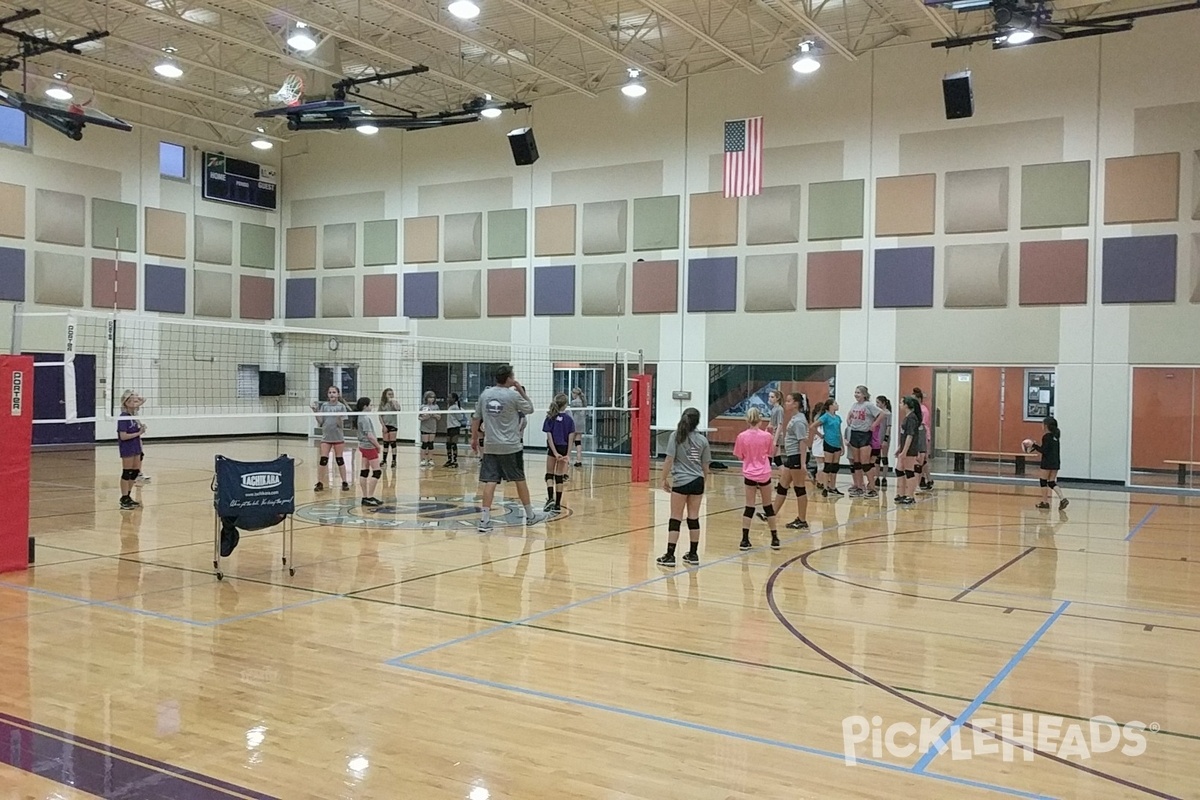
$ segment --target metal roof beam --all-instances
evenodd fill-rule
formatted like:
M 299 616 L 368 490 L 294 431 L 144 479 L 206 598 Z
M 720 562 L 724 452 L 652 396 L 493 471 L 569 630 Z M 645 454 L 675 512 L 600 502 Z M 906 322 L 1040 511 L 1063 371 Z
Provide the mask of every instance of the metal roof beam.
M 656 0 L 641 0 L 641 3 L 662 18 L 668 20 L 708 46 L 755 74 L 763 74 L 763 69 L 750 61 L 666 8 Z

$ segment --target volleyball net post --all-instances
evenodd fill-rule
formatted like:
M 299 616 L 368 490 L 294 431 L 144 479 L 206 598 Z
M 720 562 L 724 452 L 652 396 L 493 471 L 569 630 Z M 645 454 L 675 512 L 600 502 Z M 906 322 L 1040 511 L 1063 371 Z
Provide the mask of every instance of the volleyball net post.
M 632 388 L 631 449 L 631 464 L 630 479 L 632 483 L 649 483 L 651 429 L 652 421 L 651 394 L 652 376 L 642 373 L 631 377 Z

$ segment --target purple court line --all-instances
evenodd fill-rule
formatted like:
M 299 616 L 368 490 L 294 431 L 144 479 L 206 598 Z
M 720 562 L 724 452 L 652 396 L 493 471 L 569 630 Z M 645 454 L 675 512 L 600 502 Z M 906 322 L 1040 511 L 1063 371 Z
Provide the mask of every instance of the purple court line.
M 903 692 L 856 668 L 819 645 L 799 630 L 786 616 L 779 607 L 775 598 L 774 587 L 780 575 L 792 564 L 817 551 L 809 551 L 786 560 L 773 571 L 767 582 L 765 591 L 768 604 L 778 621 L 795 637 L 806 646 L 823 658 L 866 683 L 900 700 L 951 722 L 955 719 L 953 715 Z M 1044 752 L 1018 741 L 1012 741 L 993 731 L 978 727 L 968 721 L 963 724 L 964 728 L 982 733 L 1021 750 L 1029 750 L 1052 761 L 1137 791 L 1166 800 L 1183 800 L 1172 795 L 1061 757 L 1055 754 Z
M 168 797 L 177 800 L 226 800 L 233 798 L 256 800 L 277 800 L 272 796 L 251 790 L 174 765 L 14 716 L 0 711 L 0 735 L 8 744 L 0 750 L 0 762 L 21 770 L 100 797 L 119 797 L 125 800 L 161 800 Z M 69 756 L 64 753 L 63 743 L 71 745 Z
M 1025 550 L 1004 563 L 953 597 L 951 601 L 956 602 L 972 592 L 1014 564 L 1037 550 L 1037 546 L 1030 546 Z
M 1127 542 L 1133 539 L 1134 537 L 1143 527 L 1149 520 L 1159 509 L 1159 505 L 1153 505 L 1147 512 L 1141 520 L 1130 531 L 1123 541 Z

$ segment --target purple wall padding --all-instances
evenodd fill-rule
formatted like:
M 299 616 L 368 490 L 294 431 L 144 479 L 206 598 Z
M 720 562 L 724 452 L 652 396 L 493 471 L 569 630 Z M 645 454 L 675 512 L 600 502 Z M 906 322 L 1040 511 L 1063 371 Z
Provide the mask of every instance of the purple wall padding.
M 25 298 L 25 250 L 16 248 L 0 247 L 0 300 L 23 302 Z
M 438 272 L 411 272 L 403 274 L 403 302 L 404 316 L 412 318 L 437 318 L 439 314 L 438 289 Z
M 292 278 L 286 280 L 285 293 L 285 317 L 290 319 L 299 318 L 312 318 L 316 316 L 316 278 Z
M 688 275 L 687 308 L 688 312 L 729 312 L 736 311 L 737 297 L 737 257 L 689 259 L 688 263 Z
M 875 252 L 874 287 L 874 308 L 928 308 L 933 306 L 934 247 L 911 247 L 880 250 Z
M 575 315 L 575 265 L 538 267 L 534 268 L 534 316 Z
M 184 314 L 186 309 L 186 280 L 187 272 L 185 268 L 149 264 L 145 266 L 145 311 Z
M 1101 303 L 1141 303 L 1174 302 L 1176 296 L 1177 234 L 1107 238 L 1103 239 Z

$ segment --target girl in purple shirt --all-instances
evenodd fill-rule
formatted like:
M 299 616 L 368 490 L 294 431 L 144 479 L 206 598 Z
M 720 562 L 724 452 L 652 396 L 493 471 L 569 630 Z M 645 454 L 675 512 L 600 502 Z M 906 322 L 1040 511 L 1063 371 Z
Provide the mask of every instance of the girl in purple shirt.
M 546 433 L 548 450 L 545 477 L 548 499 L 543 509 L 547 512 L 556 512 L 561 510 L 562 488 L 566 479 L 569 451 L 576 431 L 573 418 L 567 411 L 568 399 L 564 393 L 556 395 L 548 410 L 542 431 Z
M 122 464 L 120 509 L 131 510 L 139 507 L 140 503 L 132 499 L 131 492 L 139 474 L 142 455 L 142 443 L 141 438 L 147 427 L 135 418 L 137 411 L 144 403 L 144 398 L 132 390 L 126 390 L 121 397 L 121 412 L 117 426 L 119 453 Z

